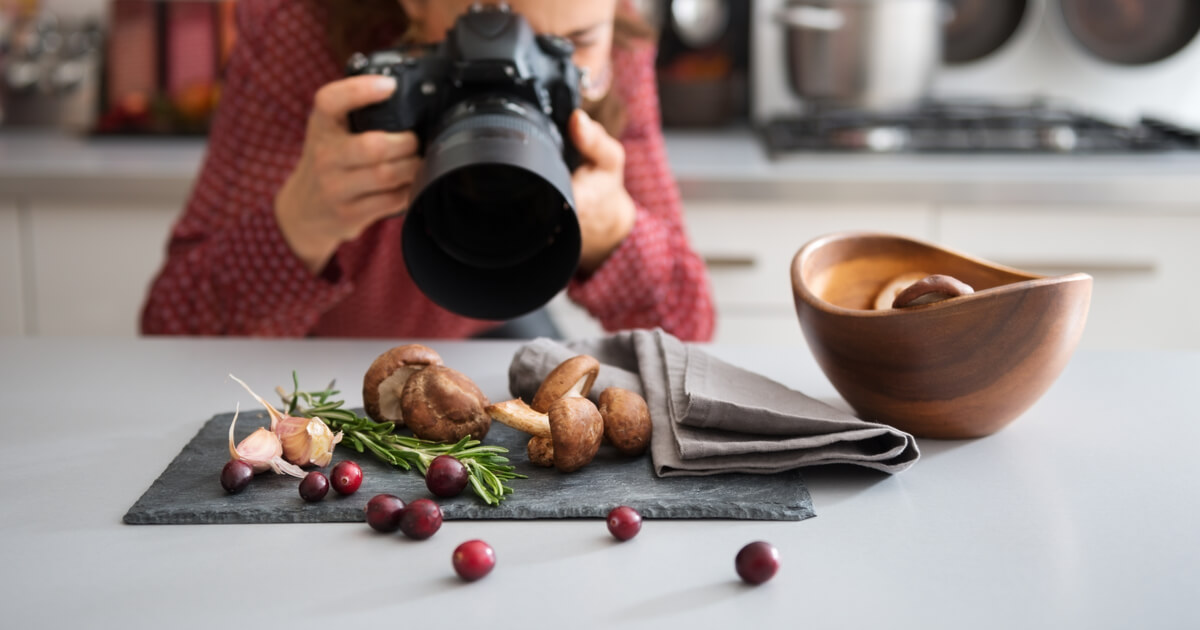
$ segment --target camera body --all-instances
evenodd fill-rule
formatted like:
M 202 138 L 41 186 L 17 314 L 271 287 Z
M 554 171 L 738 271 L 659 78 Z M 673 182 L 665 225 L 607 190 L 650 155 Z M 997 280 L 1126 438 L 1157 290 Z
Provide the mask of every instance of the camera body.
M 398 87 L 389 99 L 349 113 L 350 131 L 413 131 L 420 141 L 422 153 L 431 139 L 452 122 L 470 114 L 471 104 L 481 99 L 504 97 L 545 115 L 562 146 L 562 158 L 573 172 L 582 161 L 567 132 L 570 116 L 581 104 L 581 73 L 572 60 L 574 48 L 570 41 L 554 35 L 537 35 L 523 18 L 503 5 L 476 5 L 456 22 L 441 44 L 405 49 L 392 49 L 353 55 L 347 65 L 347 76 L 375 74 L 395 77 Z
M 536 34 L 526 20 L 502 5 L 476 5 L 459 19 L 440 44 L 409 50 L 388 50 L 351 57 L 346 73 L 395 76 L 398 88 L 387 100 L 349 113 L 350 130 L 414 131 L 425 163 L 416 178 L 401 237 L 405 264 L 414 282 L 432 301 L 452 312 L 475 319 L 508 320 L 541 307 L 564 288 L 578 267 L 582 245 L 570 174 L 583 162 L 567 131 L 570 118 L 581 102 L 581 71 L 572 63 L 573 44 L 559 37 Z

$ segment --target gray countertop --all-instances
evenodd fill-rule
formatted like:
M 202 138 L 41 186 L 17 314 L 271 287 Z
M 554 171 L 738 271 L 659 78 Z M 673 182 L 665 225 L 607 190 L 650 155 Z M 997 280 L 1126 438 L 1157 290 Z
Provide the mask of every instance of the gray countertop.
M 354 384 L 364 368 L 389 342 L 232 340 L 0 338 L 0 379 L 5 385 L 0 484 L 4 489 L 1 590 L 9 627 L 213 628 L 222 626 L 312 628 L 413 626 L 499 627 L 553 620 L 564 627 L 729 628 L 779 627 L 918 628 L 1200 628 L 1200 610 L 1191 601 L 1200 588 L 1200 482 L 1193 453 L 1200 437 L 1193 398 L 1200 352 L 1079 352 L 1047 395 L 1012 425 L 989 438 L 957 442 L 921 441 L 923 457 L 910 471 L 894 476 L 841 467 L 806 471 L 818 517 L 800 522 L 718 521 L 649 521 L 635 540 L 615 544 L 601 520 L 449 522 L 427 542 L 375 535 L 363 524 L 123 526 L 121 516 L 211 415 L 251 403 L 226 374 L 233 372 L 262 391 L 286 383 L 293 368 L 308 382 L 339 378 L 352 405 L 361 403 Z M 712 346 L 711 353 L 838 405 L 835 393 L 803 348 Z M 504 397 L 513 342 L 430 342 L 449 363 L 471 376 L 490 398 Z M 766 585 L 746 588 L 736 580 L 732 559 L 741 545 L 761 538 L 779 548 L 784 568 Z M 496 571 L 478 583 L 464 584 L 453 577 L 449 557 L 457 543 L 482 537 L 497 549 Z
M 736 128 L 711 131 L 669 130 L 666 135 L 669 156 L 681 188 L 688 199 L 903 202 L 932 203 L 1152 204 L 1181 206 L 1186 209 L 1200 206 L 1200 153 L 1101 155 L 926 155 L 799 154 L 772 161 L 750 129 Z M 204 153 L 204 140 L 199 138 L 84 138 L 47 133 L 6 131 L 0 134 L 0 195 L 35 195 L 49 191 L 61 192 L 65 184 L 85 187 L 90 194 L 141 187 L 151 191 L 184 191 L 191 185 Z

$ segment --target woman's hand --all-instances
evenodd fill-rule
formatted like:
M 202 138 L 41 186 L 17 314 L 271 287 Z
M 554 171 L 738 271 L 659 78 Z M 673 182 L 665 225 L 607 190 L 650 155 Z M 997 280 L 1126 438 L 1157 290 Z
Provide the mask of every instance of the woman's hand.
M 632 231 L 636 218 L 636 208 L 624 185 L 625 152 L 621 143 L 610 136 L 600 124 L 594 121 L 581 110 L 576 110 L 568 124 L 572 139 L 582 156 L 585 163 L 573 173 L 572 182 L 582 239 L 581 269 L 587 272 L 595 271 Z
M 301 158 L 275 199 L 275 214 L 281 230 L 290 247 L 313 273 L 319 272 L 328 262 L 342 242 L 354 239 L 377 220 L 405 211 L 409 205 L 411 185 L 421 164 L 416 136 L 411 132 L 397 133 L 370 131 L 356 134 L 349 131 L 347 117 L 351 111 L 386 99 L 395 89 L 395 79 L 379 76 L 359 76 L 331 82 L 317 91 L 309 119 Z

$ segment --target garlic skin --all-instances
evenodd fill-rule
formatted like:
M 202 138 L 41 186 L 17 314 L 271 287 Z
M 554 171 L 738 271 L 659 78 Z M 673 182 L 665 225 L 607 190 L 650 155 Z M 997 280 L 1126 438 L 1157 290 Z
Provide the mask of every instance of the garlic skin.
M 235 409 L 235 413 L 230 426 L 228 437 L 228 444 L 231 457 L 244 462 L 252 467 L 256 473 L 272 470 L 278 474 L 287 474 L 298 478 L 302 478 L 307 474 L 300 468 L 282 458 L 283 449 L 281 442 L 276 434 L 264 428 L 259 428 L 234 446 L 234 431 L 241 408 Z

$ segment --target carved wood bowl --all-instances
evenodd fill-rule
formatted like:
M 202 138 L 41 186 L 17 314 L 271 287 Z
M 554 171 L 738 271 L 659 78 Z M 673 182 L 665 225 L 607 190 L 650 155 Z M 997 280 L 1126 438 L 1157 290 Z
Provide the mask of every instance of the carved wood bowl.
M 1005 267 L 918 240 L 878 233 L 839 233 L 811 240 L 796 253 L 791 271 L 795 305 L 801 328 L 819 365 L 843 398 L 865 419 L 887 423 L 919 437 L 953 439 L 982 437 L 1001 429 L 1028 409 L 1053 383 L 1067 363 L 1084 331 L 1093 279 L 1082 272 L 1052 278 Z M 934 303 L 897 309 L 875 310 L 876 296 L 893 278 L 912 272 L 950 275 L 972 286 L 976 292 Z

